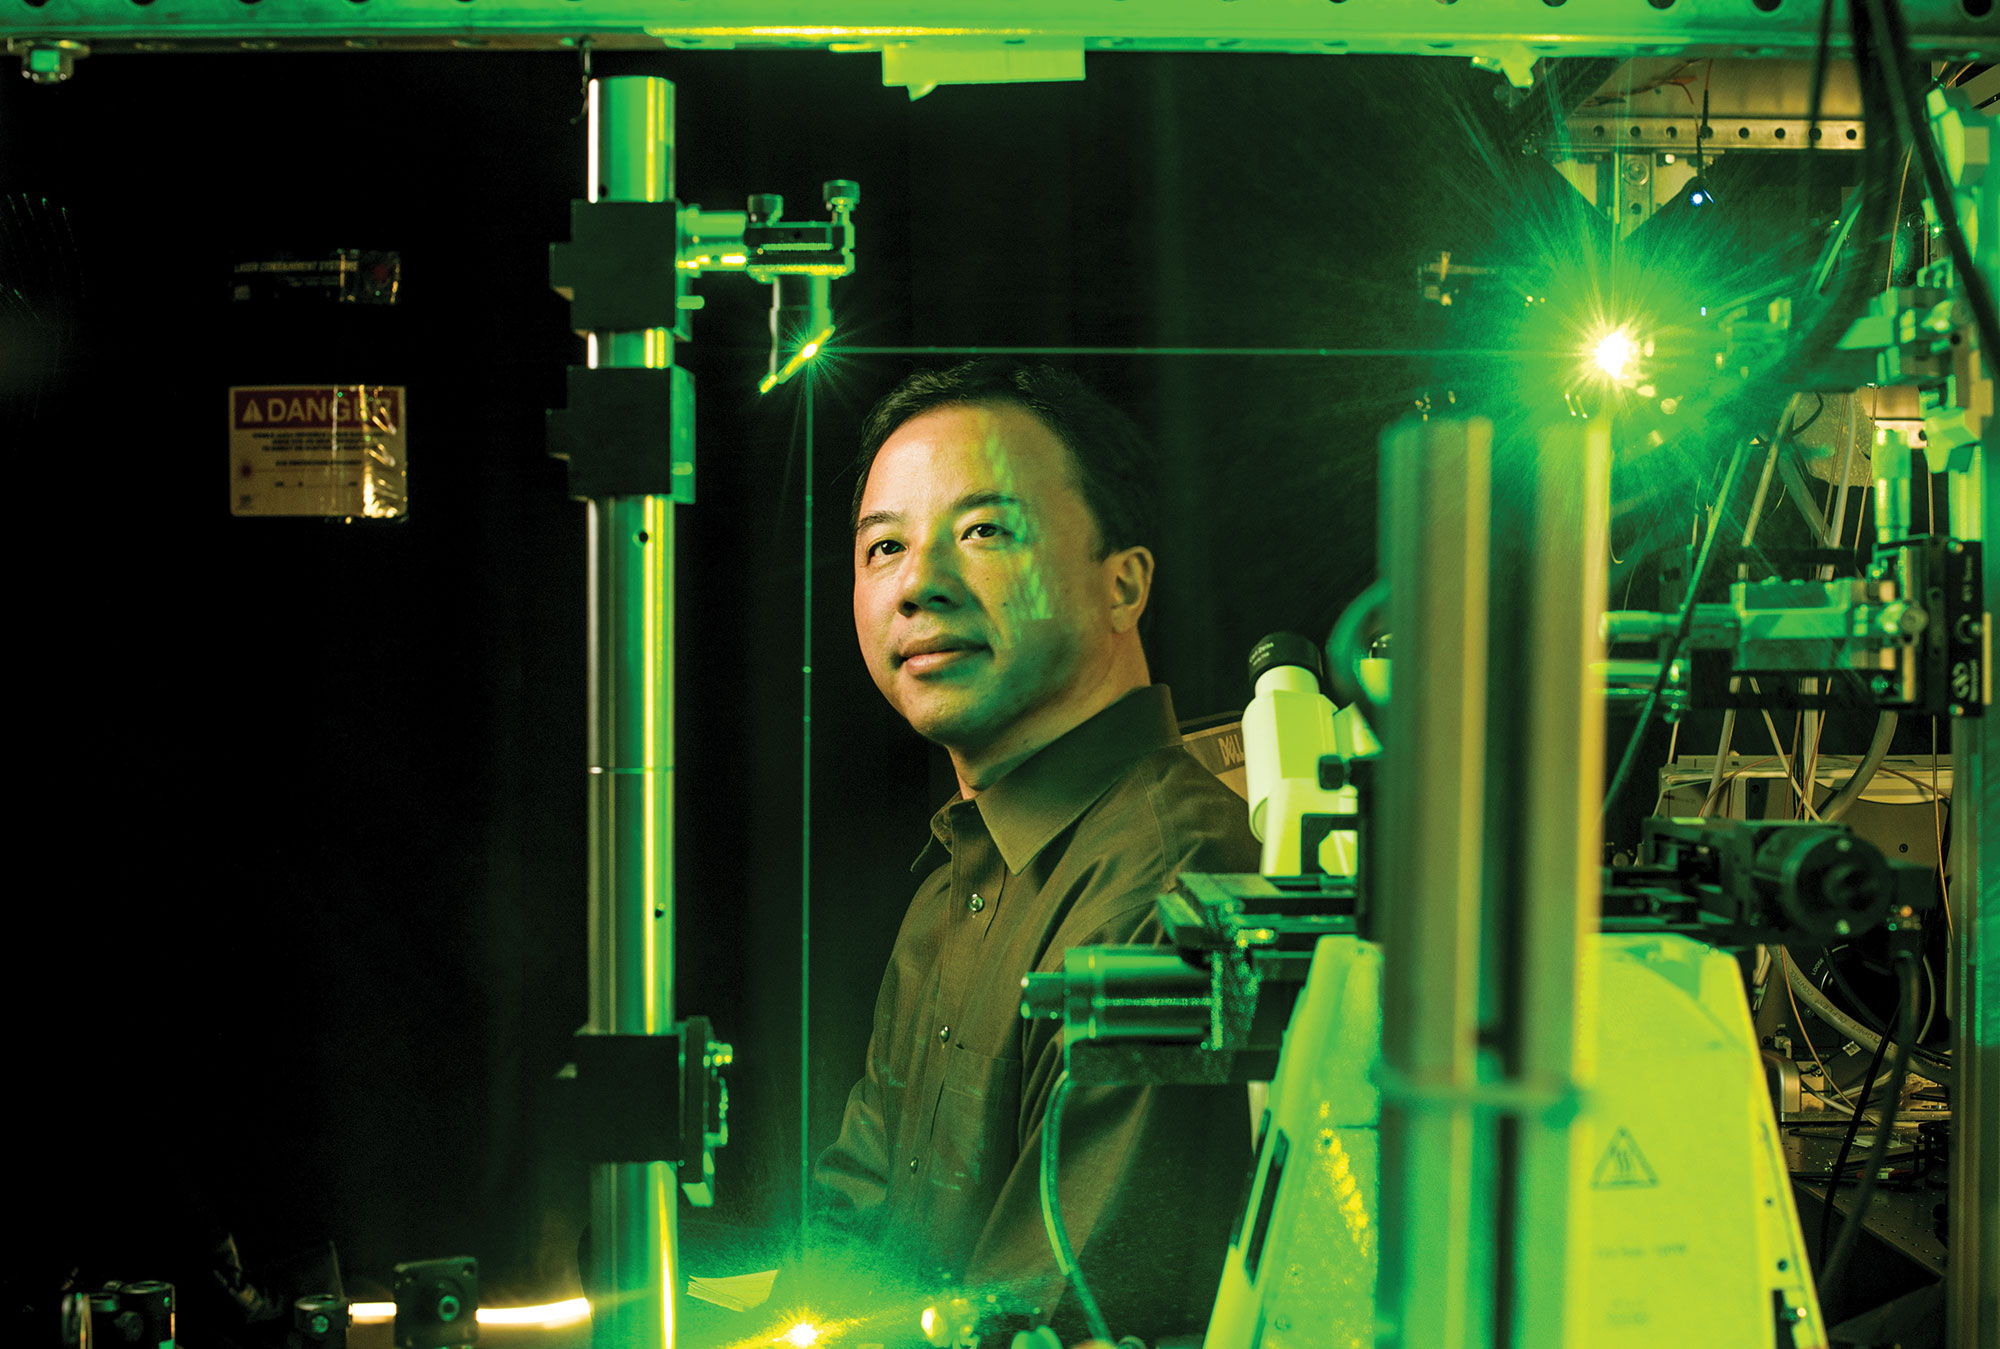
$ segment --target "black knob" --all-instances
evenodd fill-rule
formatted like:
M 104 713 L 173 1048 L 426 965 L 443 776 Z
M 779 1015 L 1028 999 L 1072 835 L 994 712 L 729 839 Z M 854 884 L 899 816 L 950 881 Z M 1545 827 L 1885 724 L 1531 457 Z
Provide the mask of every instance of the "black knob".
M 303 1346 L 323 1346 L 327 1349 L 345 1349 L 351 1316 L 350 1305 L 346 1299 L 332 1294 L 301 1296 L 295 1301 L 293 1314 L 294 1328 Z
M 1249 657 L 1249 677 L 1253 689 L 1262 675 L 1272 669 L 1287 666 L 1299 666 L 1311 672 L 1317 681 L 1322 675 L 1321 655 L 1316 644 L 1296 633 L 1278 632 L 1265 637 L 1254 646 Z

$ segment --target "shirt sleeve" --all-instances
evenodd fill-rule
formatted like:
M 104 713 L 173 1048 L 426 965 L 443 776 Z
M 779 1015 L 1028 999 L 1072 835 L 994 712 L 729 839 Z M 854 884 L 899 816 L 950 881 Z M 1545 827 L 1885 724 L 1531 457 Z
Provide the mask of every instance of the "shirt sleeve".
M 885 1268 L 875 1254 L 885 1225 L 888 1151 L 880 1053 L 883 1032 L 879 1007 L 863 1074 L 850 1091 L 839 1136 L 815 1161 L 803 1253 L 785 1264 L 772 1291 L 772 1305 L 811 1304 L 821 1315 L 844 1319 L 864 1318 L 878 1305 L 893 1298 L 901 1271 Z
M 912 929 L 913 915 L 927 907 L 926 898 L 940 882 L 935 873 L 918 889 L 877 992 L 863 1074 L 850 1091 L 838 1137 L 816 1160 L 809 1203 L 814 1226 L 821 1231 L 864 1240 L 879 1234 L 885 1209 L 891 1153 L 889 1134 L 889 1088 L 893 1081 L 892 1055 L 900 1037 L 907 1035 L 904 966 L 910 963 L 921 969 L 927 962 L 923 956 L 911 957 L 907 947 L 924 945 L 923 933 Z
M 880 1010 L 871 1036 L 863 1075 L 851 1089 L 838 1138 L 818 1158 L 814 1169 L 815 1223 L 850 1237 L 865 1238 L 873 1233 L 887 1193 L 888 1150 L 880 1053 L 882 1034 Z
M 1115 1336 L 1199 1333 L 1206 1328 L 1227 1249 L 1241 1215 L 1254 1162 L 1246 1088 L 1240 1085 L 1071 1086 L 1060 1122 L 1058 1189 L 1062 1218 L 1084 1278 Z M 1026 1023 L 1019 1153 L 966 1272 L 968 1288 L 1003 1289 L 1002 1300 L 1052 1326 L 1067 1340 L 1087 1333 L 1079 1302 L 1058 1270 L 1040 1204 L 1040 1164 L 1047 1109 L 1064 1064 L 1060 1031 L 1054 1022 Z M 1246 862 L 1242 840 L 1227 836 L 1184 841 L 1161 889 L 1181 870 L 1238 871 L 1255 868 L 1254 839 Z M 1129 909 L 1072 944 L 1157 944 L 1165 939 L 1151 906 Z

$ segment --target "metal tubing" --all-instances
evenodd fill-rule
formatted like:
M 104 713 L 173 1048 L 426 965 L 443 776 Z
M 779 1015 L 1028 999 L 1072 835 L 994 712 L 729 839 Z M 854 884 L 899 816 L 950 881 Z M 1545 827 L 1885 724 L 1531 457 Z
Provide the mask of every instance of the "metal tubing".
M 591 499 L 587 504 L 589 633 L 590 1031 L 620 1034 L 663 1034 L 674 1027 L 673 970 L 674 519 L 670 497 L 650 495 Z M 670 1163 L 599 1164 L 592 1169 L 592 1266 L 585 1276 L 593 1295 L 593 1343 L 600 1349 L 672 1349 L 677 1275 L 675 1167 Z M 595 200 L 665 201 L 673 192 L 672 84 L 656 76 L 594 80 L 590 86 L 589 198 Z M 589 335 L 589 362 L 594 366 L 666 368 L 674 352 L 669 329 Z
M 1497 1344 L 1560 1345 L 1576 1342 L 1584 1315 L 1588 1211 L 1582 1181 L 1592 1150 L 1586 1130 L 1573 1124 L 1579 1097 L 1594 1070 L 1596 933 L 1600 908 L 1604 727 L 1602 682 L 1591 674 L 1604 655 L 1599 633 L 1607 583 L 1610 440 L 1606 421 L 1562 425 L 1543 437 L 1532 460 L 1515 468 L 1526 511 L 1515 537 L 1519 599 L 1496 595 L 1492 624 L 1497 645 L 1503 629 L 1521 635 L 1508 682 L 1518 707 L 1512 746 L 1488 759 L 1489 793 L 1511 802 L 1520 844 L 1512 865 L 1496 875 L 1489 907 L 1511 931 L 1510 958 L 1501 964 L 1509 1076 L 1548 1101 L 1546 1109 L 1524 1111 L 1512 1128 L 1512 1159 L 1501 1172 L 1514 1178 L 1497 1237 L 1514 1251 L 1514 1292 Z
M 1985 1349 L 2000 1342 L 2000 1202 L 2000 987 L 2000 791 L 2000 708 L 1988 706 L 1983 717 L 1958 719 L 1950 725 L 1953 778 L 1951 901 L 1957 950 L 1954 972 L 1953 1060 L 1954 1084 L 1947 1283 L 1947 1343 L 1954 1349 Z M 2000 541 L 1982 527 L 1985 520 L 2000 519 L 2000 485 L 1976 447 L 1964 471 L 1951 473 L 1951 526 L 1954 537 L 1980 540 L 1990 663 L 1992 610 L 2000 589 Z
M 1386 717 L 1379 875 L 1394 881 L 1382 898 L 1383 983 L 1382 1258 L 1378 1296 L 1379 1344 L 1404 1349 L 1455 1349 L 1488 1342 L 1491 1309 L 1468 1296 L 1492 1252 L 1473 1236 L 1488 1229 L 1491 1171 L 1474 1160 L 1491 1152 L 1475 1140 L 1480 983 L 1480 916 L 1487 695 L 1487 607 L 1491 497 L 1491 425 L 1478 421 L 1403 423 L 1384 437 L 1381 526 L 1390 626 L 1398 643 L 1398 680 Z

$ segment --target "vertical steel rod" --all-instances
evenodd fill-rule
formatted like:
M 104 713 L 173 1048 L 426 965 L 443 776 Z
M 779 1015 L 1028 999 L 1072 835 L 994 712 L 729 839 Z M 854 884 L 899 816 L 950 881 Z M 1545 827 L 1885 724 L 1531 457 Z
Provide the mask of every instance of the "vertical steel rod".
M 2000 707 L 1989 705 L 1981 718 L 1963 718 L 1952 724 L 1951 894 L 1957 948 L 1953 971 L 1953 1066 L 1956 1077 L 1952 1106 L 1946 1318 L 1947 1342 L 1953 1349 L 1989 1349 L 2000 1342 Z M 1993 162 L 1992 117 L 1971 106 L 1964 92 L 1937 90 L 1926 97 L 1934 133 L 1938 135 L 1971 258 L 1990 294 L 2000 290 L 2000 167 Z M 1990 692 L 1993 684 L 1993 611 L 2000 606 L 2000 475 L 1992 466 L 1996 423 L 1989 406 L 1975 442 L 1951 452 L 1968 459 L 1950 475 L 1950 529 L 1954 538 L 1981 543 L 1984 612 L 1979 618 L 1985 642 L 1975 693 Z M 1989 350 L 1982 334 L 1973 353 L 1961 350 L 1961 378 L 1969 376 L 1976 359 L 1990 387 L 2000 351 Z M 1969 379 L 1958 392 L 1977 389 Z
M 804 481 L 802 621 L 801 749 L 800 1000 L 799 1052 L 800 1060 L 800 1243 L 803 1248 L 811 1194 L 810 1101 L 811 980 L 810 975 L 811 890 L 812 682 L 813 641 L 814 451 L 814 367 L 808 366 L 803 374 L 804 426 Z
M 1517 987 L 1512 991 L 1509 1048 L 1517 1078 L 1553 1103 L 1547 1111 L 1524 1110 L 1515 1129 L 1511 1242 L 1515 1261 L 1509 1342 L 1520 1346 L 1573 1344 L 1581 1331 L 1588 1218 L 1581 1177 L 1589 1162 L 1590 1141 L 1571 1114 L 1594 1068 L 1597 930 L 1600 906 L 1604 728 L 1602 680 L 1592 672 L 1604 657 L 1599 627 L 1606 597 L 1611 456 L 1608 423 L 1564 423 L 1542 437 L 1532 460 L 1517 467 L 1527 514 L 1519 533 L 1525 564 L 1515 581 L 1522 592 L 1519 659 L 1511 680 L 1519 690 L 1515 737 L 1504 765 L 1489 760 L 1489 790 L 1506 792 L 1517 804 L 1520 845 L 1505 880 L 1505 909 L 1514 916 Z
M 1954 1089 L 1948 1244 L 1947 1343 L 1954 1349 L 1985 1349 L 2000 1342 L 2000 1168 L 2000 707 L 1988 706 L 1983 717 L 1959 719 L 1950 726 L 1953 767 L 1950 898 L 1956 934 L 1953 1049 Z M 1967 472 L 1953 474 L 1950 528 L 1954 537 L 1981 541 L 1987 641 L 1985 680 L 1991 681 L 1993 609 L 2000 594 L 2000 540 L 1985 523 L 2000 518 L 2000 474 L 1991 473 L 1983 451 L 1975 447 Z
M 587 504 L 589 637 L 590 1031 L 620 1034 L 667 1034 L 673 1024 L 674 515 L 670 496 L 640 495 L 591 499 Z M 672 1349 L 677 1268 L 675 1167 L 658 1163 L 597 1164 L 592 1171 L 592 1314 L 596 1349 Z M 657 76 L 593 80 L 589 100 L 589 200 L 664 201 L 673 193 L 673 85 Z M 670 329 L 589 335 L 591 366 L 667 368 L 674 354 Z
M 1479 1264 L 1492 1255 L 1473 1235 L 1488 1230 L 1491 1149 L 1476 1139 L 1480 965 L 1491 497 L 1491 425 L 1475 421 L 1405 423 L 1389 431 L 1384 443 L 1380 546 L 1389 583 L 1389 625 L 1398 643 L 1397 686 L 1388 708 L 1382 776 L 1381 875 L 1395 878 L 1395 893 L 1382 905 L 1383 983 L 1382 1252 L 1378 1305 L 1384 1349 L 1460 1349 L 1487 1341 L 1491 1310 L 1469 1294 L 1486 1282 Z

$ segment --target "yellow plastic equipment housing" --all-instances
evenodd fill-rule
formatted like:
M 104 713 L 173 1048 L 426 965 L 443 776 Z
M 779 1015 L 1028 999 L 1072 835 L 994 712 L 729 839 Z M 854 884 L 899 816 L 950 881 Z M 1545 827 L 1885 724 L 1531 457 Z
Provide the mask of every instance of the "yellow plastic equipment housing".
M 1781 1315 L 1796 1349 L 1824 1349 L 1826 1340 L 1738 966 L 1724 953 L 1679 936 L 1609 934 L 1598 937 L 1598 1073 L 1575 1124 L 1590 1162 L 1573 1178 L 1590 1215 L 1584 1316 L 1579 1332 L 1560 1349 L 1776 1349 Z M 1354 936 L 1322 938 L 1293 1017 L 1261 1135 L 1256 1180 L 1226 1268 L 1204 1349 L 1371 1349 L 1375 1342 L 1380 1028 L 1381 950 Z M 1531 1327 L 1521 1327 L 1516 1340 L 1558 1348 Z

